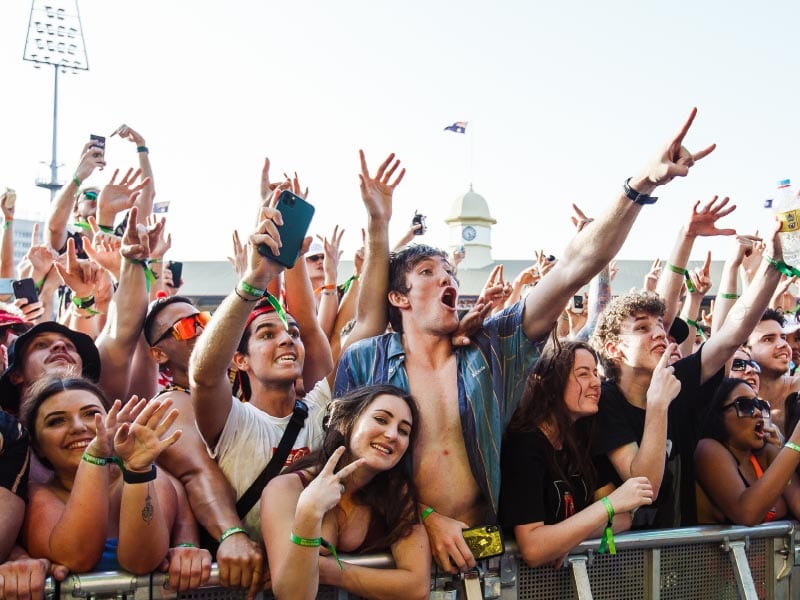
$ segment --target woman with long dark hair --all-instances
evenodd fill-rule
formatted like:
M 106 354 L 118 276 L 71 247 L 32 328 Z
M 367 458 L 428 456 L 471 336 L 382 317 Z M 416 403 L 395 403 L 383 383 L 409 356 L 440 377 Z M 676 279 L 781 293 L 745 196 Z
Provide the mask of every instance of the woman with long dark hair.
M 701 439 L 694 453 L 695 467 L 698 523 L 733 523 L 743 525 L 753 525 L 789 516 L 800 517 L 800 482 L 794 472 L 800 463 L 800 427 L 795 425 L 782 448 L 766 443 L 765 425 L 770 416 L 770 404 L 760 398 L 746 380 L 730 378 L 723 380 L 717 390 L 705 416 Z
M 414 444 L 419 426 L 417 409 L 413 398 L 391 384 L 363 387 L 332 402 L 322 449 L 297 461 L 267 485 L 261 499 L 262 531 L 267 551 L 273 592 L 276 598 L 315 598 L 320 583 L 339 587 L 364 598 L 427 598 L 429 589 L 430 551 L 427 536 L 417 513 L 417 496 L 412 477 Z M 396 565 L 393 569 L 363 567 L 338 561 L 338 551 L 355 554 L 389 549 Z
M 643 505 L 651 504 L 653 499 L 652 487 L 646 477 L 632 477 L 615 491 L 608 478 L 596 472 L 591 453 L 591 416 L 597 413 L 601 387 L 596 352 L 585 342 L 553 340 L 546 348 L 527 379 L 526 389 L 506 431 L 501 454 L 502 480 L 500 503 L 500 521 L 504 528 L 513 530 L 523 559 L 532 567 L 548 563 L 559 566 L 570 549 L 588 538 L 602 536 L 607 524 L 612 522 L 613 533 L 630 528 L 630 512 Z

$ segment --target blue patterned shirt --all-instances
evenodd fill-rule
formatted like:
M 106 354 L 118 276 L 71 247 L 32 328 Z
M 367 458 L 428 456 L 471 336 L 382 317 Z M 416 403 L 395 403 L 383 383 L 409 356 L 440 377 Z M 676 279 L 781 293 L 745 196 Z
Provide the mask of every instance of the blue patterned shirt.
M 524 300 L 486 320 L 468 347 L 456 347 L 458 400 L 462 431 L 471 471 L 491 510 L 491 518 L 496 519 L 500 486 L 500 449 L 503 433 L 521 397 L 528 372 L 539 357 L 547 337 L 534 343 L 526 338 L 522 325 Z M 334 387 L 334 398 L 339 397 L 351 390 L 366 385 L 389 383 L 409 392 L 409 386 L 401 334 L 391 333 L 366 339 L 356 343 L 344 352 L 338 366 Z

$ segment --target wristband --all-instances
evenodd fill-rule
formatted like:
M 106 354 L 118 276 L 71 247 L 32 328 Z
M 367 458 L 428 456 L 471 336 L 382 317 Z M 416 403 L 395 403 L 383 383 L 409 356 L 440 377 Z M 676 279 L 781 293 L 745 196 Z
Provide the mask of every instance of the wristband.
M 10 223 L 14 222 L 13 221 L 13 218 L 7 218 L 4 220 L 3 227 L 4 230 L 8 230 Z
M 436 512 L 435 511 L 433 507 L 427 507 L 427 508 L 423 510 L 420 514 L 420 519 L 423 523 L 432 513 Z
M 95 299 L 94 295 L 90 295 L 83 298 L 76 296 L 72 296 L 71 302 L 79 308 L 83 309 L 87 309 L 95 304 Z
M 82 181 L 78 178 L 77 174 L 74 174 L 72 180 L 76 187 L 80 188 Z
M 358 281 L 361 277 L 357 274 L 354 274 L 346 280 L 342 285 L 341 287 L 342 291 L 343 294 L 347 292 L 354 281 Z
M 45 282 L 45 278 L 43 277 L 42 279 L 34 283 L 34 286 L 38 294 L 41 290 Z
M 102 225 L 98 225 L 98 228 L 104 233 L 113 235 L 114 234 L 114 230 L 113 226 Z
M 738 300 L 739 296 L 738 294 L 734 293 L 720 293 L 719 296 L 724 299 L 733 300 Z
M 91 464 L 99 466 L 106 466 L 114 461 L 110 458 L 104 457 L 99 457 L 92 455 L 85 451 L 82 456 L 82 460 Z
M 697 290 L 691 280 L 689 273 L 687 269 L 683 268 L 667 263 L 667 268 L 671 271 L 684 277 L 686 284 L 687 290 L 689 293 L 693 293 Z
M 328 296 L 333 296 L 337 295 L 336 292 L 332 291 L 323 291 L 322 290 L 321 295 Z
M 786 441 L 784 445 L 784 447 L 788 448 L 796 452 L 800 453 L 800 445 L 790 441 Z
M 764 255 L 763 257 L 768 263 L 771 266 L 780 273 L 787 276 L 787 277 L 800 276 L 800 271 L 794 268 L 782 261 L 775 260 L 774 258 Z
M 598 553 L 603 554 L 607 552 L 612 555 L 616 555 L 616 550 L 612 526 L 615 514 L 613 506 L 608 497 L 603 497 L 601 500 L 608 514 L 608 519 L 601 541 Z
M 623 183 L 623 189 L 625 196 L 635 203 L 642 206 L 655 203 L 658 199 L 657 197 L 653 197 L 646 194 L 639 193 L 630 186 L 629 183 L 632 178 L 630 177 Z
M 193 548 L 197 548 L 199 547 L 195 544 L 188 542 L 184 543 L 180 543 L 173 547 L 180 547 Z
M 266 290 L 254 287 L 249 284 L 242 279 L 237 286 L 240 290 L 246 294 L 259 298 L 264 296 L 267 292 Z
M 315 289 L 313 293 L 316 294 L 323 291 L 336 289 L 336 285 L 334 284 L 326 284 L 324 285 L 319 287 Z
M 148 154 L 149 152 L 149 150 L 147 146 L 141 145 L 143 146 L 137 146 L 137 153 L 144 153 Z
M 340 571 L 343 571 L 343 566 L 334 545 L 326 541 L 323 537 L 311 538 L 305 538 L 298 536 L 292 532 L 290 535 L 290 541 L 295 544 L 304 547 L 317 547 L 321 546 L 326 548 L 333 556 L 337 562 Z
M 131 472 L 124 468 L 122 469 L 123 473 L 123 481 L 128 484 L 133 484 L 146 483 L 156 479 L 157 473 L 156 465 L 152 463 L 150 470 L 143 472 Z
M 246 530 L 240 526 L 235 526 L 229 528 L 222 533 L 219 539 L 220 546 L 228 537 L 237 533 L 242 533 L 247 535 Z
M 150 258 L 149 261 L 150 264 L 154 264 L 161 263 L 163 262 L 163 258 Z
M 145 277 L 146 289 L 149 294 L 151 286 L 157 279 L 155 273 L 150 269 L 147 261 L 145 260 L 126 258 L 127 262 L 140 265 L 144 269 Z
M 704 341 L 707 339 L 705 332 L 702 328 L 702 327 L 697 321 L 689 320 L 691 319 L 686 319 L 686 323 L 691 326 L 695 327 L 696 329 L 697 334 L 699 334 Z
M 242 295 L 239 291 L 238 287 L 234 287 L 234 293 L 242 300 L 246 302 L 256 302 L 261 298 L 249 298 Z

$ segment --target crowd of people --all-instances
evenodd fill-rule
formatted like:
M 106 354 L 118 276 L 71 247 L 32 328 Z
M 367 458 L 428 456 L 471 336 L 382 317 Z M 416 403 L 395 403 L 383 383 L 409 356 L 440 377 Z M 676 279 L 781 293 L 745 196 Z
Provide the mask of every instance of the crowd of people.
M 569 550 L 587 538 L 602 538 L 601 549 L 613 552 L 615 532 L 706 523 L 752 524 L 800 516 L 800 401 L 800 345 L 792 272 L 782 259 L 778 226 L 763 239 L 718 225 L 735 210 L 727 198 L 695 203 L 665 265 L 657 258 L 639 290 L 611 297 L 615 256 L 642 210 L 659 210 L 654 191 L 685 175 L 716 146 L 692 152 L 683 144 L 697 112 L 693 110 L 678 132 L 640 173 L 628 179 L 603 213 L 592 219 L 575 206 L 575 235 L 556 262 L 543 253 L 513 281 L 504 281 L 502 266 L 494 270 L 472 309 L 459 312 L 458 256 L 413 240 L 416 226 L 392 248 L 388 233 L 394 192 L 406 172 L 391 154 L 373 171 L 360 151 L 360 189 L 366 217 L 364 241 L 349 275 L 338 272 L 342 229 L 318 240 L 306 237 L 298 257 L 280 257 L 287 216 L 277 208 L 281 195 L 307 196 L 297 176 L 274 183 L 265 160 L 255 223 L 249 223 L 246 241 L 234 233 L 231 263 L 240 281 L 211 315 L 180 294 L 182 281 L 165 260 L 171 244 L 163 216 L 153 213 L 155 179 L 145 138 L 125 124 L 114 132 L 135 146 L 138 166 L 97 189 L 83 182 L 106 163 L 103 147 L 86 143 L 71 181 L 60 190 L 40 237 L 36 230 L 25 259 L 15 266 L 12 255 L 14 204 L 1 196 L 0 276 L 33 280 L 38 298 L 7 298 L 0 313 L 0 502 L 0 598 L 41 597 L 46 576 L 122 569 L 139 575 L 163 569 L 173 590 L 189 590 L 207 583 L 214 560 L 223 586 L 246 589 L 251 598 L 268 587 L 277 598 L 315 598 L 320 585 L 332 585 L 366 598 L 428 598 L 432 564 L 452 575 L 476 568 L 476 556 L 463 531 L 486 524 L 514 537 L 527 564 L 562 566 Z M 710 258 L 691 272 L 686 266 L 697 239 L 727 235 L 734 243 L 711 309 L 700 308 L 711 287 Z M 339 556 L 391 552 L 393 569 L 350 564 Z M 588 286 L 585 312 L 576 311 L 572 300 Z

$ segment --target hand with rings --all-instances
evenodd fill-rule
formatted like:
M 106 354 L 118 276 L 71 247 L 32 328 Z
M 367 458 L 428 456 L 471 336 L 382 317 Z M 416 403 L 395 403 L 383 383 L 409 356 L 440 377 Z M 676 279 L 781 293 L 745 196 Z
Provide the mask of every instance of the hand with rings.
M 338 472 L 334 472 L 345 450 L 345 446 L 340 446 L 333 453 L 323 468 L 310 484 L 303 491 L 298 500 L 298 514 L 315 514 L 321 519 L 327 512 L 337 505 L 346 491 L 346 482 L 348 477 L 365 462 L 364 459 L 358 459 L 341 468 Z

